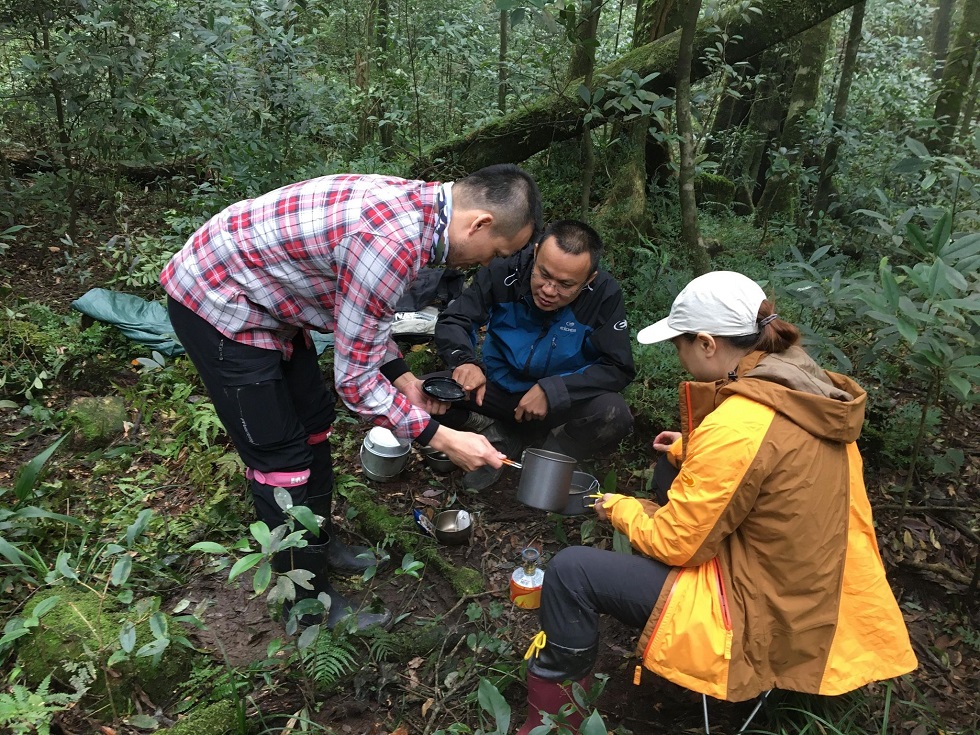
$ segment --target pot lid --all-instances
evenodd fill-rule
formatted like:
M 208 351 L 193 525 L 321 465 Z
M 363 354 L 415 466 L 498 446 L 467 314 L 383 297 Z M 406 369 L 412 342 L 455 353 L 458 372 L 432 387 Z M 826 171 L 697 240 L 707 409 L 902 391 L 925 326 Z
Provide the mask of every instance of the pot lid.
M 396 436 L 389 430 L 383 427 L 374 427 L 368 433 L 364 440 L 364 447 L 381 456 L 399 456 L 408 452 L 410 448 L 408 444 L 402 444 Z

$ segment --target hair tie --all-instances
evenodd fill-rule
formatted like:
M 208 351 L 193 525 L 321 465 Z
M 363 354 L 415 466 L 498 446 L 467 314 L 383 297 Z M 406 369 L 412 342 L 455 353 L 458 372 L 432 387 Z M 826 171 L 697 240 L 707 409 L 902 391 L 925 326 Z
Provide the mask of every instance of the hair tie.
M 759 325 L 760 329 L 765 327 L 779 317 L 778 313 L 774 313 L 765 317 L 759 321 Z

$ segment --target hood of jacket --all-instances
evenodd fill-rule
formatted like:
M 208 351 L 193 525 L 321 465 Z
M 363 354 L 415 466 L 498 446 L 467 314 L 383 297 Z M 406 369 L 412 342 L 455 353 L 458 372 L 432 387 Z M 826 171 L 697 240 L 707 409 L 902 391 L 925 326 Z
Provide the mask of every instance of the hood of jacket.
M 742 395 L 773 409 L 814 436 L 836 442 L 849 443 L 858 440 L 863 425 L 867 398 L 866 392 L 851 378 L 822 369 L 802 348 L 794 346 L 782 353 L 753 352 L 744 357 L 737 367 L 735 379 L 717 383 L 718 404 L 729 395 Z

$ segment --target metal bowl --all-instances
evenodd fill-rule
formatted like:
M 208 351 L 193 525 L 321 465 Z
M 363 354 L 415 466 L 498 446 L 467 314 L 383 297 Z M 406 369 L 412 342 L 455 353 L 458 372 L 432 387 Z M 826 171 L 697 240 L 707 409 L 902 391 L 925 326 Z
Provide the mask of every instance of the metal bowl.
M 425 464 L 437 472 L 443 473 L 447 473 L 451 472 L 457 468 L 445 453 L 434 449 L 425 445 L 421 450 Z
M 447 545 L 458 545 L 466 543 L 472 534 L 473 527 L 472 518 L 466 510 L 448 510 L 437 514 L 433 522 L 435 537 L 441 543 Z

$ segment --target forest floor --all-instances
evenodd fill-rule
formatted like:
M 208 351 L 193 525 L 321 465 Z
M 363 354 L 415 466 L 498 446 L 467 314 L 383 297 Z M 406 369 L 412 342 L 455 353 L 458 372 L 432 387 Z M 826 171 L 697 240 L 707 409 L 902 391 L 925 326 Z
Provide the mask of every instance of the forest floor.
M 460 490 L 460 472 L 436 475 L 417 454 L 395 483 L 373 483 L 363 478 L 357 456 L 365 425 L 344 424 L 347 438 L 337 442 L 337 472 L 363 481 L 389 513 L 411 515 L 414 508 L 466 508 L 476 517 L 476 529 L 467 546 L 439 546 L 439 552 L 453 564 L 479 570 L 486 592 L 464 602 L 440 574 L 426 570 L 421 581 L 386 570 L 366 588 L 349 580 L 342 585 L 355 599 L 374 594 L 397 616 L 408 614 L 394 629 L 409 630 L 418 620 L 439 620 L 449 631 L 443 643 L 425 656 L 438 661 L 415 660 L 391 668 L 372 662 L 346 682 L 325 692 L 312 689 L 293 676 L 257 682 L 250 696 L 250 713 L 257 718 L 284 716 L 276 726 L 290 731 L 286 718 L 308 706 L 315 722 L 349 735 L 392 733 L 422 735 L 461 721 L 474 726 L 477 704 L 445 695 L 468 652 L 465 635 L 483 630 L 502 643 L 512 661 L 518 659 L 538 627 L 535 613 L 514 607 L 508 597 L 508 580 L 523 548 L 532 544 L 544 551 L 544 563 L 565 544 L 580 543 L 584 534 L 590 544 L 610 548 L 611 534 L 584 516 L 563 517 L 524 507 L 515 500 L 518 472 L 508 469 L 493 490 L 473 495 Z M 965 587 L 941 572 L 946 566 L 969 578 L 977 551 L 969 530 L 947 513 L 911 512 L 897 532 L 894 488 L 902 479 L 881 471 L 867 477 L 872 504 L 878 509 L 879 540 L 892 583 L 901 603 L 920 664 L 917 672 L 894 683 L 896 696 L 935 711 L 952 732 L 980 732 L 977 683 L 980 679 L 980 645 L 977 613 L 970 613 L 962 598 Z M 620 726 L 637 733 L 683 733 L 703 731 L 700 698 L 646 672 L 639 687 L 633 685 L 635 632 L 610 619 L 603 619 L 597 672 L 610 676 L 598 705 L 609 728 Z M 183 599 L 206 604 L 205 630 L 193 632 L 193 640 L 222 666 L 245 667 L 264 656 L 268 643 L 285 635 L 280 624 L 271 619 L 264 600 L 251 598 L 247 581 L 236 587 L 202 565 L 166 604 Z M 5 255 L 0 278 L 11 290 L 7 298 L 40 299 L 59 313 L 70 314 L 70 302 L 100 282 L 95 277 L 83 284 L 69 274 L 55 271 L 64 260 L 58 252 L 38 247 L 14 247 Z M 601 481 L 609 471 L 616 471 L 620 491 L 633 494 L 644 489 L 640 469 L 650 461 L 647 451 L 652 430 L 638 422 L 636 435 L 617 453 L 584 467 Z M 980 462 L 975 424 L 957 431 L 968 460 L 959 477 L 923 491 L 927 495 L 975 507 L 980 499 Z M 36 435 L 8 441 L 0 459 L 0 486 L 10 486 L 16 470 L 52 441 L 50 437 Z M 63 734 L 105 733 L 108 725 L 74 709 L 55 724 Z M 714 702 L 710 708 L 719 732 L 732 731 L 750 705 Z M 189 493 L 159 495 L 146 501 L 161 514 L 176 514 L 201 501 Z M 9 410 L 0 411 L 0 431 L 15 437 L 29 419 Z M 513 709 L 512 723 L 523 719 L 523 685 L 516 680 L 504 692 Z M 335 517 L 353 542 L 358 540 L 357 527 L 346 520 L 343 500 L 335 508 Z M 894 732 L 927 735 L 914 718 L 895 724 Z M 53 394 L 52 408 L 64 407 L 77 392 Z M 480 622 L 467 610 L 473 602 L 486 614 Z M 135 376 L 121 365 L 120 381 L 132 381 Z M 403 550 L 393 549 L 393 568 L 397 568 Z M 492 665 L 476 676 L 493 676 Z M 115 722 L 116 733 L 130 732 Z M 765 716 L 755 727 L 765 727 Z

